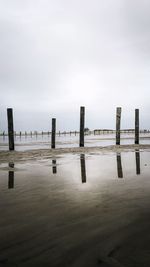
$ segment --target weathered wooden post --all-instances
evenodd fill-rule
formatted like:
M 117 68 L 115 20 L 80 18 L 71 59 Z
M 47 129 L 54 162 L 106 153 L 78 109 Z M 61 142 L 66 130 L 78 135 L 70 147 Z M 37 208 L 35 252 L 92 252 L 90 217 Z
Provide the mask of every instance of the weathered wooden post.
M 120 132 L 121 118 L 121 107 L 117 107 L 116 112 L 116 145 L 120 145 Z
M 14 150 L 14 134 L 13 119 L 13 112 L 12 108 L 8 108 L 7 111 L 8 126 L 8 131 L 9 145 L 9 150 Z
M 81 106 L 80 109 L 80 138 L 79 143 L 80 147 L 84 147 L 84 125 L 85 121 L 84 123 L 85 119 L 85 107 Z
M 139 109 L 135 109 L 135 144 L 139 144 Z
M 51 140 L 51 148 L 55 148 L 55 143 L 56 129 L 56 118 L 52 118 L 52 127 Z

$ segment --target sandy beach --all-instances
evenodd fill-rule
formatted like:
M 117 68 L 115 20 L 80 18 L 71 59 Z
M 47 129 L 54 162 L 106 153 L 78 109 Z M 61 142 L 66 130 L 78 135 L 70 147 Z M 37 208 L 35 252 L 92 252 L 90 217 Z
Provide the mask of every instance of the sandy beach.
M 21 151 L 6 151 L 1 150 L 0 153 L 0 162 L 11 161 L 20 161 L 35 160 L 41 158 L 50 158 L 56 155 L 70 153 L 76 154 L 85 153 L 83 154 L 90 153 L 96 153 L 115 152 L 119 152 L 124 151 L 129 152 L 127 151 L 144 150 L 150 150 L 150 145 L 148 144 L 135 145 L 131 144 L 132 145 L 117 145 L 103 146 L 97 147 L 99 146 L 83 147 L 60 148 L 52 149 L 49 148 L 45 149 L 36 149 Z
M 150 105 L 150 1 L 88 0 L 77 1 L 63 0 L 50 1 L 46 0 L 2 0 L 0 4 L 0 148 L 0 267 L 150 267 Z

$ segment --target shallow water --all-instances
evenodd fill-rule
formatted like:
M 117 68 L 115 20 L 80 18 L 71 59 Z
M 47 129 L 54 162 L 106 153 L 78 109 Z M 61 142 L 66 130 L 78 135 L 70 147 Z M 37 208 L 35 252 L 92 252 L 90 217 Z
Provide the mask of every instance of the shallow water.
M 36 149 L 50 148 L 51 146 L 51 136 L 45 135 L 41 136 L 43 135 L 34 136 L 34 134 L 31 138 L 31 136 L 22 136 L 21 138 L 18 136 L 15 137 L 15 150 L 18 151 L 23 151 L 27 150 Z M 85 145 L 86 147 L 99 146 L 106 146 L 115 145 L 115 134 L 102 134 L 100 135 L 86 135 L 85 138 Z M 56 136 L 56 146 L 57 148 L 61 148 L 78 147 L 79 145 L 79 136 L 77 133 L 76 137 L 73 133 L 71 136 L 68 134 L 66 135 Z M 128 134 L 121 134 L 121 144 L 134 144 L 134 134 L 130 133 L 126 133 Z M 150 133 L 141 133 L 140 136 L 140 144 L 150 144 Z M 0 150 L 8 150 L 8 136 L 4 137 L 0 136 Z
M 22 163 L 7 162 L 0 165 L 0 266 L 92 266 L 148 266 L 150 265 L 150 237 L 149 233 L 150 205 L 150 152 L 140 151 L 133 152 L 109 153 L 104 154 L 98 153 L 97 154 L 91 153 L 78 155 L 66 154 L 49 159 L 34 160 Z

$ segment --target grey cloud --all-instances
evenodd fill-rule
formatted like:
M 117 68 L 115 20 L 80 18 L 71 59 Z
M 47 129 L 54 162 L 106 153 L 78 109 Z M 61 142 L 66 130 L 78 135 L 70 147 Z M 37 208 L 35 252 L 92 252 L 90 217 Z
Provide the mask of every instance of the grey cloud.
M 150 111 L 148 105 L 150 80 L 149 76 L 150 66 L 150 30 L 150 4 L 148 0 L 142 1 L 116 0 L 112 1 L 86 0 L 62 0 L 51 1 L 45 0 L 26 0 L 19 1 L 13 0 L 0 0 L 0 89 L 0 94 L 2 114 L 4 114 L 6 107 L 11 106 L 16 110 L 16 125 L 17 129 L 30 127 L 47 128 L 47 118 L 51 115 L 57 115 L 58 119 L 64 121 L 59 127 L 71 129 L 78 126 L 78 113 L 80 105 L 85 105 L 90 112 L 87 117 L 87 122 L 89 127 L 102 127 L 107 125 L 114 126 L 114 118 L 111 113 L 115 113 L 116 105 L 124 107 L 125 117 L 127 117 L 130 125 L 133 117 L 128 114 L 129 108 L 133 112 L 135 107 L 140 107 L 145 115 L 142 126 L 149 128 L 149 123 L 148 112 Z M 2 129 L 7 127 L 3 119 Z M 96 114 L 105 114 L 105 118 L 98 115 Z M 24 120 L 24 124 L 21 123 L 21 116 Z M 42 118 L 39 125 L 38 117 Z M 35 127 L 31 124 L 33 120 Z

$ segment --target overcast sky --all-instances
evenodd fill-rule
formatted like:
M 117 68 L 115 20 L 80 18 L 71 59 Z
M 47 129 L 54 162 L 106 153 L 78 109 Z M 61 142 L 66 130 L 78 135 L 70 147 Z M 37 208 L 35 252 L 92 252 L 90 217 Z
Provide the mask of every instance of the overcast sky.
M 58 130 L 71 130 L 79 128 L 79 109 L 82 104 L 86 107 L 86 126 L 90 128 L 115 128 L 115 116 L 116 106 L 122 106 L 122 128 L 134 127 L 134 108 L 140 108 L 140 122 L 141 128 L 150 128 L 150 4 L 150 0 L 0 0 L 0 130 L 7 129 L 6 111 L 7 107 L 12 107 L 14 111 L 15 130 L 49 130 L 51 126 L 51 118 L 56 116 Z

